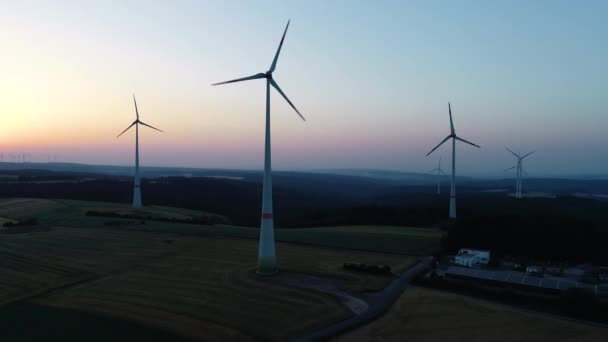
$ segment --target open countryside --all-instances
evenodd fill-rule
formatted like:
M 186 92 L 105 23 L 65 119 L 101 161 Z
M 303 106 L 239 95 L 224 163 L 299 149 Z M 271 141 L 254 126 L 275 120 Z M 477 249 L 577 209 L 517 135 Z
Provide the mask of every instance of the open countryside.
M 0 20 L 0 342 L 109 342 L 321 341 L 608 342 L 608 116 L 606 104 L 608 1 L 421 1 L 234 0 L 178 1 L 4 1 Z
M 312 289 L 277 284 L 255 276 L 256 241 L 249 234 L 250 228 L 229 227 L 224 233 L 222 227 L 208 227 L 190 224 L 160 224 L 156 221 L 106 218 L 85 215 L 90 210 L 113 210 L 120 213 L 131 211 L 127 206 L 59 200 L 16 199 L 0 202 L 0 216 L 15 220 L 37 215 L 41 230 L 0 235 L 0 251 L 6 256 L 0 265 L 2 274 L 0 303 L 6 304 L 17 301 L 31 305 L 74 310 L 135 321 L 145 325 L 155 326 L 183 337 L 223 339 L 238 337 L 243 339 L 256 338 L 282 340 L 350 317 L 354 314 L 333 295 Z M 400 227 L 386 227 L 370 233 L 373 227 L 313 228 L 315 238 L 298 241 L 299 230 L 285 236 L 291 243 L 280 242 L 277 246 L 279 264 L 284 274 L 304 274 L 325 279 L 340 289 L 355 294 L 379 291 L 390 281 L 391 277 L 346 271 L 341 266 L 346 262 L 389 265 L 396 274 L 415 264 L 421 252 L 432 253 L 440 236 L 440 232 Z M 337 245 L 336 238 L 343 235 L 342 247 L 351 248 L 348 234 L 370 234 L 386 240 L 397 239 L 402 242 L 400 251 L 390 243 L 386 253 L 324 247 Z M 181 209 L 149 207 L 137 214 L 148 217 L 183 218 L 197 213 Z M 429 249 L 424 250 L 408 239 L 425 242 Z M 269 331 L 266 326 L 279 320 L 283 323 Z M 381 249 L 381 240 L 372 249 Z M 319 240 L 320 246 L 312 245 Z
M 427 342 L 444 340 L 457 341 L 476 341 L 489 340 L 498 342 L 519 341 L 551 341 L 568 342 L 581 341 L 600 342 L 605 341 L 608 334 L 608 326 L 595 326 L 521 310 L 465 296 L 421 288 L 415 288 L 407 290 L 383 317 L 365 326 L 345 334 L 335 340 L 340 342 L 351 341 L 403 341 L 404 337 L 413 342 Z

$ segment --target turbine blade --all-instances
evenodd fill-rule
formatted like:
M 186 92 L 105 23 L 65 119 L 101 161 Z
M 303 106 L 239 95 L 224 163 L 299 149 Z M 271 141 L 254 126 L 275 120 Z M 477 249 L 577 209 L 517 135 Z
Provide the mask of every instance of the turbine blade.
M 141 121 L 139 121 L 140 124 L 148 127 L 158 131 L 160 132 L 164 132 L 163 131 L 159 129 L 145 123 Z
M 117 136 L 117 138 L 124 134 L 127 131 L 138 122 L 136 121 L 135 121 L 123 131 Z
M 452 135 L 447 136 L 444 140 L 443 140 L 434 148 L 428 153 L 427 154 L 426 156 L 430 155 L 430 154 L 438 148 L 449 139 L 452 138 Z
M 139 118 L 138 109 L 134 93 L 133 95 L 133 98 L 135 106 L 136 112 L 136 116 L 138 120 Z
M 530 152 L 527 154 L 521 157 L 521 159 L 523 159 L 528 156 L 534 153 L 535 153 L 535 151 L 531 151 L 533 152 Z
M 278 85 L 274 79 L 270 78 L 269 80 L 271 84 L 283 97 L 296 112 L 301 118 L 302 120 L 306 121 L 306 120 L 293 104 L 283 92 Z
M 455 136 L 455 140 L 456 139 L 465 143 L 469 144 L 478 148 L 480 148 L 480 146 L 478 145 L 461 138 L 457 136 Z
M 518 167 L 518 165 L 514 166 L 503 171 L 505 172 L 509 171 Z
M 250 80 L 257 79 L 265 78 L 265 74 L 261 73 L 259 73 L 254 75 L 237 79 L 235 79 L 223 82 L 215 83 L 211 85 L 214 86 L 221 85 L 223 84 L 232 83 Z
M 527 170 L 526 172 L 522 167 L 521 171 L 527 176 L 528 176 Z
M 279 45 L 274 58 L 271 66 L 269 70 L 271 73 L 275 70 L 276 66 L 284 40 L 290 23 L 290 21 L 289 19 L 285 29 Z
M 509 149 L 509 148 L 506 147 L 504 148 L 518 158 L 520 158 L 520 156 L 516 153 Z
M 449 110 L 450 123 L 451 133 L 453 135 L 455 135 L 455 130 L 453 122 L 451 110 L 451 106 L 450 102 L 448 102 Z

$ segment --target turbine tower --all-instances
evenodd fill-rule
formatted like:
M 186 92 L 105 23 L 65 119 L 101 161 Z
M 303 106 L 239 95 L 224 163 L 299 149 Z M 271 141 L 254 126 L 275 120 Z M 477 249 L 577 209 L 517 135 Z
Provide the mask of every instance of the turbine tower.
M 442 175 L 446 175 L 444 171 L 441 168 L 441 160 L 442 158 L 440 157 L 438 165 L 438 168 L 436 168 L 430 171 L 432 173 L 436 173 L 437 177 L 437 194 L 440 195 L 441 193 L 441 177 Z
M 139 125 L 143 125 L 158 131 L 163 133 L 163 131 L 145 123 L 139 119 L 139 115 L 136 100 L 133 93 L 133 98 L 135 107 L 136 115 L 136 120 L 116 137 L 118 138 L 126 132 L 132 127 L 135 126 L 136 131 L 135 146 L 135 168 L 134 179 L 133 202 L 133 208 L 138 209 L 142 207 L 140 184 L 139 161 Z
M 449 110 L 450 124 L 451 134 L 449 135 L 427 154 L 427 156 L 433 152 L 443 144 L 450 139 L 452 139 L 452 165 L 451 186 L 449 216 L 452 220 L 456 218 L 456 210 L 455 187 L 455 160 L 456 156 L 455 152 L 456 140 L 463 142 L 476 147 L 480 149 L 480 146 L 466 140 L 457 136 L 455 130 L 452 117 L 451 109 L 451 105 L 452 104 L 448 103 Z
M 516 153 L 509 149 L 510 148 L 505 147 L 507 151 L 514 155 L 517 159 L 517 164 L 509 169 L 505 170 L 505 172 L 516 168 L 516 174 L 515 197 L 520 200 L 523 196 L 522 185 L 523 173 L 525 172 L 523 169 L 523 159 L 532 154 L 536 152 L 534 151 L 530 152 L 525 155 L 521 156 L 520 154 Z
M 271 149 L 270 126 L 270 86 L 274 87 L 278 92 L 305 122 L 305 119 L 281 89 L 273 77 L 273 76 L 290 21 L 288 21 L 279 45 L 269 70 L 264 73 L 260 73 L 246 77 L 213 84 L 213 86 L 230 83 L 259 79 L 266 79 L 266 107 L 265 140 L 264 174 L 260 237 L 259 242 L 258 266 L 257 271 L 260 274 L 272 274 L 277 272 L 275 249 L 273 217 L 271 165 Z

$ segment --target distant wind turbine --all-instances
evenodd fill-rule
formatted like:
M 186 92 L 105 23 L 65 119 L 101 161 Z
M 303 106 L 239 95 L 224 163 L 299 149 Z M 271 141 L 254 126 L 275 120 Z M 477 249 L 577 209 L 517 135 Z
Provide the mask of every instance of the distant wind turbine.
M 213 86 L 218 85 L 258 79 L 266 79 L 266 114 L 265 137 L 265 153 L 262 208 L 260 237 L 259 243 L 258 267 L 257 272 L 261 274 L 274 274 L 277 270 L 275 248 L 273 218 L 271 164 L 270 114 L 270 86 L 274 87 L 278 92 L 305 122 L 305 119 L 281 89 L 273 77 L 273 73 L 275 70 L 280 53 L 290 21 L 288 21 L 279 45 L 269 70 L 264 73 L 260 73 L 246 77 L 213 84 Z
M 530 152 L 525 155 L 521 156 L 520 154 L 516 153 L 509 149 L 510 148 L 505 147 L 507 151 L 514 155 L 517 159 L 517 164 L 510 168 L 505 170 L 505 172 L 516 168 L 516 174 L 515 197 L 521 200 L 522 196 L 522 185 L 523 173 L 525 172 L 523 168 L 523 159 L 532 154 L 536 152 L 534 151 Z
M 139 209 L 142 205 L 141 196 L 140 184 L 139 161 L 139 126 L 140 124 L 161 132 L 163 131 L 145 123 L 139 119 L 139 115 L 136 100 L 134 94 L 133 97 L 136 114 L 136 120 L 116 137 L 118 138 L 126 132 L 132 127 L 135 126 L 136 128 L 135 153 L 135 169 L 134 180 L 133 203 L 133 208 Z
M 457 136 L 455 130 L 452 117 L 451 108 L 451 104 L 448 102 L 449 112 L 451 133 L 426 155 L 428 156 L 443 144 L 450 139 L 452 139 L 452 164 L 451 187 L 450 202 L 449 213 L 449 217 L 455 220 L 456 216 L 456 211 L 455 188 L 455 160 L 456 156 L 455 151 L 455 144 L 456 140 L 463 142 L 476 147 L 480 149 L 480 146 L 466 140 Z
M 440 195 L 441 193 L 441 179 L 443 175 L 448 175 L 442 170 L 441 165 L 441 160 L 442 158 L 440 157 L 438 165 L 438 167 L 430 171 L 432 173 L 436 173 L 437 177 L 437 194 Z

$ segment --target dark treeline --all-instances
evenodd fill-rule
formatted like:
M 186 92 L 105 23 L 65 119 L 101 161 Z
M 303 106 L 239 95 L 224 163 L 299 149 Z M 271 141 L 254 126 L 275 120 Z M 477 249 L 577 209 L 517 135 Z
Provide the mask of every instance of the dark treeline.
M 142 183 L 142 194 L 144 205 L 162 205 L 200 210 L 228 217 L 232 223 L 245 226 L 258 226 L 261 209 L 262 184 L 235 180 L 204 178 L 162 178 L 152 180 L 144 179 Z M 0 194 L 4 197 L 17 197 L 50 198 L 101 201 L 119 203 L 130 203 L 132 199 L 132 182 L 127 180 L 104 179 L 102 180 L 82 181 L 78 183 L 63 182 L 59 183 L 27 183 L 0 182 Z M 306 191 L 276 186 L 273 193 L 278 224 L 287 223 L 301 216 L 301 212 L 310 212 L 320 209 L 335 207 L 349 207 L 359 205 L 361 201 L 340 193 Z
M 207 225 L 224 224 L 230 224 L 230 222 L 224 217 L 217 215 L 202 215 L 195 217 L 184 219 L 180 219 L 172 217 L 161 217 L 150 215 L 130 214 L 115 212 L 108 212 L 91 210 L 85 213 L 86 216 L 104 217 L 128 219 L 143 221 L 147 220 L 152 221 L 193 224 Z
M 103 178 L 112 177 L 92 173 L 78 172 L 56 172 L 40 169 L 27 169 L 21 170 L 0 170 L 0 177 L 13 177 L 19 181 L 54 181 L 52 180 L 61 181 L 72 180 L 74 181 L 89 178 Z
M 281 227 L 299 227 L 342 224 L 376 224 L 391 225 L 440 226 L 447 217 L 449 194 L 435 195 L 434 186 L 388 187 L 364 181 L 362 187 L 355 177 L 342 179 L 334 186 L 329 182 L 318 180 L 319 174 L 314 177 L 295 182 L 279 178 L 273 189 L 275 219 Z M 142 191 L 144 204 L 164 205 L 205 211 L 226 216 L 235 224 L 250 226 L 258 226 L 261 207 L 262 184 L 255 182 L 227 179 L 205 178 L 164 177 L 143 180 Z M 584 218 L 597 226 L 605 224 L 608 219 L 608 201 L 601 201 L 567 197 L 516 200 L 503 193 L 480 193 L 477 188 L 460 187 L 458 199 L 458 218 L 479 217 L 499 217 L 504 215 L 573 217 Z M 130 203 L 132 198 L 132 181 L 127 177 L 108 177 L 75 183 L 65 182 L 47 183 L 13 182 L 0 182 L 0 196 L 5 197 L 27 197 L 56 198 Z
M 466 247 L 492 250 L 493 257 L 508 255 L 524 257 L 533 260 L 583 262 L 590 261 L 603 264 L 608 262 L 608 253 L 605 247 L 608 243 L 608 230 L 596 226 L 588 220 L 572 217 L 558 216 L 520 216 L 503 214 L 499 216 L 486 216 L 461 218 L 449 226 L 447 235 L 442 242 L 444 252 L 454 254 L 459 248 Z
M 276 226 L 286 228 L 343 225 L 376 225 L 431 226 L 449 229 L 448 239 L 444 241 L 446 251 L 453 252 L 458 248 L 466 246 L 492 249 L 497 253 L 534 257 L 563 258 L 582 260 L 605 260 L 608 228 L 608 202 L 570 197 L 513 199 L 502 192 L 480 192 L 480 186 L 463 185 L 459 187 L 458 204 L 458 220 L 451 226 L 447 221 L 449 195 L 446 187 L 441 195 L 435 195 L 435 186 L 390 186 L 385 183 L 354 177 L 331 176 L 312 174 L 309 178 L 295 172 L 293 180 L 287 172 L 277 176 L 273 191 Z M 143 205 L 162 205 L 193 209 L 226 216 L 232 224 L 255 227 L 259 226 L 262 194 L 262 184 L 257 181 L 202 177 L 163 177 L 142 180 Z M 53 198 L 130 203 L 132 198 L 132 183 L 129 177 L 103 176 L 91 181 L 78 174 L 78 182 L 0 182 L 0 194 L 4 197 L 24 197 Z M 23 177 L 53 177 L 47 173 L 28 171 Z
M 142 183 L 142 194 L 144 205 L 163 205 L 204 211 L 228 217 L 233 224 L 253 227 L 258 226 L 261 209 L 262 184 L 235 180 L 204 178 L 162 178 L 152 180 L 144 179 Z M 387 224 L 401 224 L 406 223 L 397 209 L 387 208 L 365 207 L 365 200 L 341 192 L 306 190 L 300 186 L 296 188 L 275 185 L 273 192 L 276 225 L 287 227 L 304 227 L 334 224 L 353 224 L 362 223 L 373 224 L 380 218 Z M 132 183 L 128 180 L 101 179 L 76 183 L 0 183 L 0 194 L 4 197 L 17 197 L 50 198 L 130 203 L 132 199 Z

